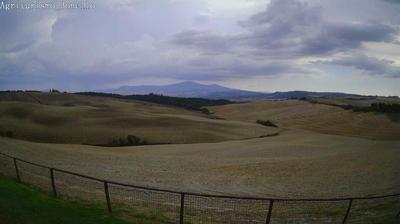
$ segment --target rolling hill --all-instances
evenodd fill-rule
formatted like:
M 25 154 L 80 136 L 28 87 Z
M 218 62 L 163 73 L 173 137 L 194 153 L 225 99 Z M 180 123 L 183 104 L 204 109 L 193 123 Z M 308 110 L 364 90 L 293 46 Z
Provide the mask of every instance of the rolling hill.
M 274 123 L 283 128 L 305 130 L 325 134 L 348 136 L 377 140 L 400 140 L 400 123 L 392 121 L 386 114 L 364 113 L 357 113 L 335 106 L 328 105 L 297 100 L 275 101 L 266 100 L 237 104 L 211 107 L 207 108 L 217 116 L 230 120 L 234 120 L 246 122 L 254 121 L 259 119 L 270 120 Z M 342 102 L 338 99 L 332 99 L 336 102 Z
M 335 97 L 356 96 L 352 94 L 329 92 L 319 92 L 297 91 L 282 92 L 268 93 L 249 91 L 237 89 L 229 88 L 215 84 L 209 85 L 200 84 L 195 82 L 180 82 L 182 83 L 160 86 L 125 86 L 115 89 L 98 90 L 94 92 L 99 92 L 119 94 L 125 95 L 148 94 L 152 93 L 170 96 L 187 97 L 197 97 L 209 99 L 223 99 L 237 101 L 250 101 L 264 99 L 286 99 L 308 97 Z
M 64 169 L 112 180 L 147 186 L 192 192 L 257 196 L 298 197 L 339 197 L 363 195 L 380 195 L 398 191 L 400 184 L 399 154 L 400 124 L 392 121 L 384 115 L 371 113 L 355 113 L 338 107 L 296 100 L 274 101 L 260 101 L 207 107 L 214 115 L 209 115 L 196 111 L 141 101 L 58 93 L 54 94 L 34 93 L 9 93 L 0 95 L 0 130 L 12 130 L 15 136 L 11 138 L 0 137 L 0 151 L 8 154 Z M 114 148 L 94 146 L 129 134 L 135 135 L 155 145 L 118 147 Z M 257 119 L 270 120 L 280 128 L 270 128 L 255 124 Z M 276 133 L 280 136 L 258 138 L 261 134 Z M 158 143 L 192 143 L 188 144 L 162 144 Z M 84 184 L 83 191 L 88 188 Z
M 13 92 L 0 93 L 0 134 L 14 138 L 38 142 L 101 145 L 118 145 L 120 141 L 126 141 L 128 135 L 136 136 L 141 140 L 141 144 L 158 144 L 215 142 L 253 138 L 278 132 L 278 130 L 251 123 L 236 121 L 229 121 L 197 111 L 136 100 L 105 97 L 88 96 L 64 93 Z

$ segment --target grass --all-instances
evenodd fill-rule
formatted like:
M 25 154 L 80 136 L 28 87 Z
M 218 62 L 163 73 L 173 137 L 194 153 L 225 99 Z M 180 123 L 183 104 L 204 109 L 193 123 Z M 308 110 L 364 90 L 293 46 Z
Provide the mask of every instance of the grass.
M 76 223 L 95 224 L 118 224 L 139 223 L 143 224 L 158 223 L 167 223 L 160 214 L 150 212 L 146 213 L 128 212 L 121 208 L 116 208 L 112 214 L 108 214 L 105 210 L 103 205 L 93 202 L 88 202 L 75 200 L 54 198 L 30 186 L 19 184 L 12 179 L 0 175 L 0 219 L 2 224 L 51 224 L 55 223 L 60 224 L 72 224 Z

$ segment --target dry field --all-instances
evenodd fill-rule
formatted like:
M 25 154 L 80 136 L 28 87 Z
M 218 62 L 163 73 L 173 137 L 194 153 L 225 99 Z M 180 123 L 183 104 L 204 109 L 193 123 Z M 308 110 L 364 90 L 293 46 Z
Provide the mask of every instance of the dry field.
M 4 138 L 0 139 L 0 150 L 9 154 L 65 169 L 103 178 L 129 183 L 162 188 L 200 192 L 260 196 L 293 197 L 322 197 L 368 195 L 392 193 L 400 189 L 399 142 L 374 141 L 354 138 L 319 134 L 308 132 L 289 131 L 278 137 L 216 143 L 145 146 L 116 148 L 107 148 L 77 145 L 34 143 Z
M 0 98 L 0 132 L 11 131 L 14 138 L 37 142 L 102 145 L 107 144 L 116 139 L 124 138 L 128 135 L 134 135 L 150 144 L 196 143 L 205 142 L 218 142 L 230 140 L 248 139 L 278 132 L 278 130 L 251 123 L 213 119 L 209 116 L 196 111 L 190 111 L 178 108 L 163 106 L 155 104 L 137 101 L 128 101 L 97 97 L 93 97 L 65 94 L 19 93 L 1 93 Z
M 313 104 L 306 102 L 294 100 L 286 101 L 263 101 L 214 107 L 210 107 L 210 111 L 215 112 L 216 115 L 223 117 L 229 120 L 235 120 L 247 122 L 253 122 L 259 119 L 271 120 L 279 125 L 280 127 L 292 130 L 305 130 L 320 133 L 334 135 L 347 136 L 375 140 L 384 141 L 388 140 L 393 141 L 400 141 L 400 123 L 394 122 L 385 115 L 381 114 L 365 113 L 355 113 L 338 107 L 319 104 Z
M 208 193 L 253 196 L 298 197 L 332 197 L 385 194 L 400 191 L 400 124 L 392 122 L 382 115 L 366 114 L 357 114 L 334 107 L 298 101 L 264 101 L 213 107 L 209 109 L 227 120 L 214 120 L 190 111 L 137 102 L 124 102 L 107 99 L 101 99 L 102 103 L 124 112 L 125 117 L 130 110 L 131 119 L 147 115 L 150 123 L 144 124 L 154 136 L 158 134 L 165 136 L 175 131 L 189 135 L 196 135 L 199 128 L 216 136 L 227 136 L 226 128 L 237 125 L 237 132 L 242 134 L 241 138 L 252 136 L 247 130 L 253 127 L 260 132 L 273 130 L 255 124 L 256 119 L 270 119 L 281 127 L 279 136 L 273 137 L 226 141 L 211 143 L 152 145 L 130 147 L 109 148 L 74 144 L 58 144 L 38 143 L 4 138 L 0 138 L 0 151 L 41 163 L 98 177 L 129 183 L 168 189 Z M 109 116 L 111 112 L 87 111 L 89 106 L 72 108 L 53 105 L 25 104 L 13 102 L 1 102 L 3 111 L 11 105 L 37 109 L 30 116 L 35 117 L 37 110 L 71 110 L 75 113 L 80 110 L 84 110 L 88 119 L 95 113 L 107 113 L 101 116 Z M 194 121 L 193 131 L 182 125 L 178 128 L 166 124 L 162 127 L 158 126 L 157 118 L 168 121 L 178 119 Z M 89 123 L 85 123 L 84 127 L 90 130 Z M 21 126 L 31 124 L 19 121 Z M 76 129 L 70 129 L 68 133 L 73 133 Z M 98 102 L 92 99 L 92 106 Z M 144 129 L 141 125 L 137 130 Z M 70 126 L 67 121 L 64 126 Z M 119 128 L 115 126 L 116 134 Z M 80 115 L 79 120 L 84 120 Z
M 325 197 L 371 195 L 377 195 L 397 192 L 400 188 L 400 124 L 392 122 L 383 115 L 365 114 L 358 114 L 335 107 L 298 101 L 263 101 L 214 107 L 208 108 L 218 116 L 227 120 L 215 120 L 197 112 L 134 101 L 129 102 L 104 98 L 94 98 L 78 96 L 66 97 L 61 94 L 55 97 L 45 94 L 36 97 L 47 105 L 31 102 L 26 98 L 3 99 L 0 103 L 1 119 L 0 127 L 15 127 L 16 137 L 27 138 L 32 135 L 40 141 L 48 140 L 40 135 L 50 136 L 56 142 L 80 143 L 82 137 L 88 141 L 92 140 L 107 139 L 106 135 L 122 135 L 135 133 L 155 142 L 211 142 L 207 143 L 154 145 L 112 148 L 73 144 L 57 144 L 41 143 L 5 138 L 0 138 L 0 151 L 33 161 L 106 179 L 153 187 L 195 192 L 253 196 L 296 197 Z M 271 120 L 280 126 L 279 130 L 255 124 L 256 119 Z M 259 138 L 261 134 L 277 132 L 281 134 L 275 137 Z M 53 123 L 58 118 L 63 121 Z
M 65 94 L 37 94 L 33 97 L 21 94 L 0 95 L 0 131 L 13 130 L 14 138 L 0 138 L 0 152 L 38 163 L 100 178 L 137 185 L 188 192 L 230 195 L 290 198 L 317 198 L 369 196 L 398 193 L 400 188 L 400 124 L 392 121 L 385 116 L 369 113 L 355 113 L 336 107 L 299 101 L 261 101 L 212 107 L 208 109 L 215 114 L 211 116 L 197 112 L 136 101 L 127 101 L 95 97 L 87 97 Z M 268 207 L 267 201 L 236 200 L 198 197 L 189 195 L 186 200 L 186 220 L 195 223 L 264 223 Z M 340 223 L 347 206 L 346 202 L 320 202 L 316 203 L 290 202 L 276 202 L 272 223 Z M 133 189 L 111 185 L 110 190 L 113 203 L 120 203 L 140 209 L 148 209 L 162 212 L 172 220 L 178 220 L 180 195 Z M 350 223 L 380 223 L 384 220 L 392 220 L 397 211 L 398 199 L 394 198 L 389 200 L 359 201 L 355 204 Z M 59 194 L 104 201 L 103 183 L 83 179 L 56 172 L 56 183 Z M 109 141 L 109 136 L 121 137 L 127 134 L 135 134 L 152 143 L 191 143 L 187 144 L 166 144 L 124 147 L 104 147 L 85 145 L 79 143 L 98 143 Z M 23 181 L 50 190 L 48 170 L 21 163 L 19 167 Z M 12 160 L 0 157 L 0 170 L 14 176 Z M 255 123 L 257 119 L 270 120 L 280 128 L 265 127 Z M 260 138 L 259 136 L 278 132 L 278 136 Z

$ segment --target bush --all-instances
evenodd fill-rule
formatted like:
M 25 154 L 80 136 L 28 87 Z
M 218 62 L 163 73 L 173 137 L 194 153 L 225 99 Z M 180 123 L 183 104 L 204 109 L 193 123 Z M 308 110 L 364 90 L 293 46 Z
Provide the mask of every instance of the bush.
M 269 120 L 257 120 L 256 123 L 266 126 L 270 127 L 274 127 L 277 128 L 278 126 Z
M 141 139 L 139 137 L 132 135 L 128 135 L 127 138 L 127 144 L 132 145 L 137 145 L 141 143 Z
M 147 142 L 134 135 L 129 135 L 125 138 L 120 138 L 111 140 L 106 146 L 116 147 L 123 146 L 129 146 L 146 145 L 147 143 Z
M 209 115 L 213 114 L 206 108 L 202 108 L 201 111 L 203 114 Z
M 11 131 L 0 131 L 0 136 L 11 138 L 14 136 L 13 132 Z

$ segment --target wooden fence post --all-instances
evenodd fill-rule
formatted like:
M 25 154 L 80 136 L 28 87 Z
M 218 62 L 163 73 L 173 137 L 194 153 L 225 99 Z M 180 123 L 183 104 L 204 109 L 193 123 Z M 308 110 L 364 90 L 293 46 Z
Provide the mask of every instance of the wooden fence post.
M 184 222 L 184 214 L 185 198 L 185 194 L 183 193 L 181 193 L 181 197 L 180 210 L 180 222 L 178 223 L 183 224 Z
M 267 217 L 266 222 L 266 224 L 269 224 L 271 220 L 273 207 L 274 201 L 272 198 L 270 201 L 269 199 L 269 208 Z
M 51 185 L 53 193 L 53 196 L 56 197 L 57 197 L 57 192 L 55 183 L 54 172 L 54 168 L 50 168 L 50 171 Z
M 349 217 L 352 205 L 353 199 L 350 199 L 349 202 L 347 210 L 345 216 L 344 216 L 342 224 L 346 224 L 347 222 L 348 217 Z
M 106 198 L 108 212 L 111 213 L 112 211 L 111 203 L 110 198 L 108 184 L 108 182 L 104 181 L 104 190 Z
M 17 159 L 15 158 L 13 158 L 15 168 L 16 174 L 17 179 L 20 184 L 21 182 L 21 180 L 18 167 L 17 163 Z

